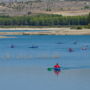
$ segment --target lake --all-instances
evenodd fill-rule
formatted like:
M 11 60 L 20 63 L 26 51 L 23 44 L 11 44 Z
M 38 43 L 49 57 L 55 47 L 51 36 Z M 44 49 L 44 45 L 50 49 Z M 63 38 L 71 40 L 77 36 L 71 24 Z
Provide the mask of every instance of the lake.
M 65 89 L 72 90 L 89 90 L 90 88 L 90 77 L 89 79 L 90 73 L 90 36 L 88 35 L 44 35 L 15 35 L 13 36 L 17 38 L 1 38 L 0 41 L 0 90 L 44 90 L 53 90 L 58 89 L 67 90 Z M 52 70 L 53 71 L 48 71 L 47 69 L 48 67 L 52 67 L 57 63 L 59 63 L 60 64 L 62 68 L 58 75 L 57 73 L 56 73 Z M 72 51 L 69 50 L 71 47 Z M 13 44 L 13 48 L 11 47 Z

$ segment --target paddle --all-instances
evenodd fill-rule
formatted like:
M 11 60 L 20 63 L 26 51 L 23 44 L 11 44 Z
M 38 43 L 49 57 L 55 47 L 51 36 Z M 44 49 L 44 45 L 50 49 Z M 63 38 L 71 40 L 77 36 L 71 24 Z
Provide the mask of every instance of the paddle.
M 86 68 L 90 68 L 90 66 L 81 66 L 77 67 L 62 67 L 59 69 L 64 70 L 77 69 L 81 69 Z M 51 68 L 47 68 L 48 72 L 49 71 L 55 70 L 54 69 L 52 66 Z
M 47 68 L 48 71 L 52 71 L 54 69 L 52 68 Z

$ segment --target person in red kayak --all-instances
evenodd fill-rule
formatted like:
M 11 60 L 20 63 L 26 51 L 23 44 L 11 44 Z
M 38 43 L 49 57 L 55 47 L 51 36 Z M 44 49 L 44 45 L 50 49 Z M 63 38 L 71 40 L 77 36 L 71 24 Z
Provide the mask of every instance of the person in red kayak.
M 58 64 L 54 65 L 54 68 L 61 68 L 61 66 L 57 63 Z
M 61 70 L 61 66 L 57 63 L 58 64 L 54 65 L 54 70 L 55 72 L 59 72 Z

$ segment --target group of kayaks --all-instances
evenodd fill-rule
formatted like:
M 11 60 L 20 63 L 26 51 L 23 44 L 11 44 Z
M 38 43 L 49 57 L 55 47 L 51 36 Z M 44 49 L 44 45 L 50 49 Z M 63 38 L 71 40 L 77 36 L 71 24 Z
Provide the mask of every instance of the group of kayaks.
M 70 52 L 74 52 L 74 49 L 72 48 L 68 48 L 69 53 Z M 82 47 L 81 50 L 87 50 L 89 48 L 85 47 Z
M 79 48 L 82 50 L 87 50 L 88 49 L 88 45 L 84 45 L 86 46 Z M 68 52 L 74 52 L 74 49 L 72 48 L 68 48 Z M 76 45 L 77 43 L 77 41 L 74 41 L 73 44 Z M 65 43 L 59 42 L 56 44 L 63 44 Z
M 39 46 L 35 45 L 30 46 L 32 47 L 27 47 L 30 48 L 39 48 Z M 70 52 L 73 52 L 74 51 L 73 48 L 68 48 L 69 53 Z M 87 50 L 87 47 L 83 47 L 83 48 L 80 49 L 82 50 Z M 15 48 L 15 45 L 12 44 L 10 47 L 11 48 Z
M 27 48 L 39 48 L 39 46 L 33 45 L 30 47 Z M 15 45 L 12 44 L 10 47 L 11 48 L 15 48 Z

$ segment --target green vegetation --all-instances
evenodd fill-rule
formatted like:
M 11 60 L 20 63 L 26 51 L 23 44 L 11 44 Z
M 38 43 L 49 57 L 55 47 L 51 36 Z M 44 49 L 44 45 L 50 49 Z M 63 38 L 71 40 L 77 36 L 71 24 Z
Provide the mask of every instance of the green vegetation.
M 85 6 L 84 9 L 90 9 L 90 6 Z
M 17 16 L 13 17 L 5 16 L 0 16 L 0 26 L 65 26 L 80 25 L 89 25 L 90 27 L 90 14 L 85 16 L 67 16 L 57 15 L 53 15 L 39 14 L 41 15 L 27 16 Z
M 80 26 L 78 26 L 77 29 L 82 29 L 82 27 Z
M 84 28 L 89 29 L 90 29 L 90 24 L 86 25 L 78 25 L 70 26 L 72 30 L 73 29 L 78 29 L 79 30 Z

